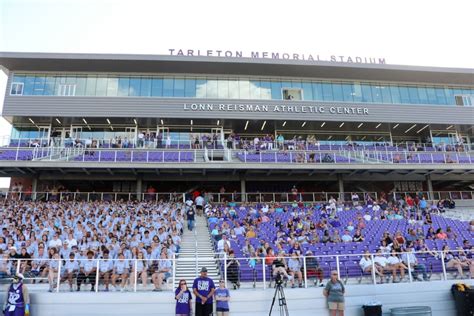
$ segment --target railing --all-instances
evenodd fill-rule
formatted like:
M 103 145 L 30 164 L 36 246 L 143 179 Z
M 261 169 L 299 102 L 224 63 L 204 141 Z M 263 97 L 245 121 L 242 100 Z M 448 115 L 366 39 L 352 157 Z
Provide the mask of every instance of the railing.
M 15 148 L 5 147 L 0 150 L 0 161 L 22 161 L 39 160 L 47 162 L 60 160 L 90 163 L 104 162 L 163 163 L 175 162 L 186 163 L 206 162 L 213 161 L 213 157 L 219 157 L 222 163 L 238 162 L 245 163 L 273 163 L 296 164 L 372 164 L 376 163 L 382 164 L 474 164 L 474 153 L 421 152 L 359 151 L 348 151 L 344 150 L 334 151 L 302 151 L 298 150 L 286 151 L 257 151 L 253 152 L 241 150 L 221 149 L 139 149 L 99 149 L 79 147 L 78 148 L 54 147 Z M 208 157 L 209 159 L 197 159 L 197 157 Z M 232 161 L 231 157 L 235 157 Z
M 276 271 L 272 271 L 272 264 L 264 257 L 255 257 L 235 258 L 223 253 L 211 257 L 181 258 L 174 256 L 169 259 L 76 259 L 72 261 L 68 258 L 48 259 L 0 259 L 0 265 L 3 279 L 22 272 L 27 283 L 47 282 L 50 292 L 76 290 L 82 284 L 96 292 L 105 290 L 142 291 L 156 289 L 174 291 L 178 279 L 184 278 L 177 273 L 176 265 L 187 262 L 198 262 L 191 270 L 193 278 L 197 277 L 203 262 L 216 261 L 216 266 L 206 266 L 211 271 L 217 271 L 219 277 L 232 284 L 239 284 L 239 286 L 266 289 L 274 282 Z M 413 282 L 418 279 L 426 281 L 435 280 L 453 280 L 459 277 L 467 279 L 474 276 L 469 276 L 469 266 L 467 257 L 473 250 L 448 250 L 459 259 L 455 259 L 466 263 L 459 266 L 452 266 L 443 251 L 429 250 L 408 253 L 402 252 L 397 255 L 402 265 L 382 267 L 375 254 L 354 253 L 307 256 L 302 255 L 282 257 L 287 268 L 281 273 L 285 283 L 306 288 L 329 278 L 331 271 L 336 271 L 339 279 L 345 283 L 354 284 L 368 283 L 374 284 L 393 282 Z M 360 260 L 365 254 L 367 261 L 364 269 L 360 264 Z M 288 279 L 287 275 L 293 276 L 293 280 Z M 388 254 L 378 256 L 387 258 Z
M 319 150 L 336 151 L 341 150 L 362 151 L 389 151 L 432 152 L 468 152 L 474 150 L 474 144 L 436 144 L 405 142 L 362 142 L 326 141 L 316 141 L 293 139 L 289 139 L 282 141 L 275 140 L 271 141 L 260 139 L 256 146 L 252 137 L 241 136 L 237 139 L 231 141 L 223 140 L 219 136 L 217 140 L 209 139 L 200 139 L 196 142 L 192 137 L 184 140 L 180 139 L 173 139 L 169 140 L 156 138 L 139 140 L 134 138 L 122 139 L 120 145 L 111 139 L 71 138 L 50 137 L 36 138 L 12 138 L 9 136 L 4 136 L 0 138 L 0 146 L 9 147 L 81 147 L 85 147 L 98 149 L 103 148 L 142 148 L 146 149 L 163 148 L 212 149 L 222 149 L 224 147 L 237 150 L 247 148 L 253 150 L 257 147 L 261 150 L 283 149 L 290 150 Z
M 309 203 L 327 202 L 332 198 L 339 200 L 336 204 L 340 204 L 357 202 L 366 203 L 369 197 L 373 200 L 379 199 L 379 192 L 348 192 L 344 193 L 334 192 L 299 192 L 295 193 L 287 192 L 253 192 L 241 193 L 237 192 L 229 193 L 222 193 L 206 192 L 204 194 L 205 200 L 212 203 L 237 202 L 244 201 L 254 203 L 260 203 L 264 202 L 269 203 L 295 203 L 295 201 Z M 2 194 L 5 199 L 20 200 L 68 201 L 116 201 L 125 200 L 162 201 L 183 202 L 190 197 L 190 193 L 152 192 L 67 192 L 31 192 L 25 191 L 19 192 L 9 191 Z M 424 197 L 428 200 L 439 200 L 443 199 L 460 200 L 474 200 L 474 191 L 433 191 L 431 197 L 429 191 L 411 191 L 397 192 L 395 191 L 385 198 L 398 200 L 409 195 L 412 197 Z M 358 197 L 358 200 L 354 201 L 351 196 L 355 193 Z

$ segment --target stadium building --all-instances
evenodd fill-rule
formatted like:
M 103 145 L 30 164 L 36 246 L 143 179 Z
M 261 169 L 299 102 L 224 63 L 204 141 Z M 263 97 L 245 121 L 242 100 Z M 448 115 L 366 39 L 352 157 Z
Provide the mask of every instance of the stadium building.
M 209 200 L 304 202 L 326 201 L 332 197 L 354 202 L 346 212 L 338 211 L 344 225 L 355 220 L 362 221 L 358 200 L 385 198 L 389 200 L 403 198 L 407 193 L 431 200 L 451 199 L 459 205 L 474 206 L 474 73 L 473 69 L 460 69 L 387 65 L 384 60 L 365 63 L 361 57 L 321 60 L 307 57 L 273 59 L 264 54 L 244 57 L 237 53 L 224 57 L 202 56 L 201 52 L 186 55 L 177 51 L 168 56 L 31 53 L 0 52 L 0 63 L 8 77 L 2 117 L 12 124 L 11 136 L 4 139 L 0 151 L 0 176 L 12 178 L 10 200 L 4 200 L 4 205 L 14 204 L 20 220 L 25 220 L 22 212 L 56 212 L 55 203 L 41 203 L 40 209 L 22 203 L 21 199 L 52 200 L 128 200 L 184 198 L 191 191 L 205 191 Z M 409 218 L 401 216 L 393 220 L 367 221 L 365 242 L 336 243 L 329 245 L 314 238 L 308 247 L 319 257 L 326 280 L 333 269 L 348 283 L 347 315 L 361 315 L 360 306 L 369 299 L 380 299 L 386 308 L 428 302 L 436 315 L 453 315 L 455 309 L 449 290 L 457 272 L 446 266 L 443 260 L 425 253 L 417 254 L 425 267 L 422 282 L 415 282 L 421 272 L 408 269 L 409 280 L 396 285 L 385 284 L 358 264 L 362 252 L 377 250 L 384 230 L 394 234 L 409 227 Z M 39 291 L 33 295 L 33 313 L 44 316 L 51 313 L 75 315 L 140 315 L 156 313 L 172 314 L 174 302 L 166 292 L 162 296 L 144 290 L 138 296 L 119 293 L 113 296 L 64 293 L 47 294 Z M 198 243 L 207 244 L 208 268 L 227 280 L 227 273 L 221 259 L 216 259 L 209 230 L 223 224 L 222 218 L 213 223 L 200 216 L 197 234 L 183 234 L 183 238 L 191 236 L 195 248 L 181 252 L 177 260 L 173 253 L 172 288 L 180 278 L 196 276 L 201 265 Z M 258 234 L 232 241 L 242 263 L 239 270 L 241 280 L 265 289 L 272 273 L 264 260 L 252 268 L 242 252 L 244 242 L 275 241 L 275 223 L 267 222 L 258 226 Z M 298 315 L 325 314 L 327 307 L 321 292 L 315 292 L 305 274 L 303 289 L 288 290 L 289 310 Z M 250 289 L 232 292 L 232 315 L 266 315 L 274 291 L 259 291 Z M 430 249 L 440 251 L 445 244 L 456 247 L 472 241 L 472 223 L 433 215 L 432 224 L 438 228 L 452 225 L 456 237 L 445 241 L 429 240 Z M 239 220 L 245 221 L 249 210 L 243 206 L 235 213 Z M 378 212 L 364 205 L 366 216 L 379 216 Z M 90 202 L 81 212 L 104 207 Z M 321 218 L 315 212 L 304 219 L 313 223 Z M 99 278 L 91 285 L 91 291 L 99 292 Z M 66 208 L 80 207 L 84 204 L 65 202 Z M 3 225 L 7 236 L 6 226 L 15 228 L 9 218 Z M 365 278 L 369 284 L 353 285 Z M 190 261 L 191 275 L 184 268 Z M 60 225 L 63 220 L 57 218 L 53 225 Z M 314 207 L 298 204 L 294 208 Z M 419 224 L 427 230 L 431 224 Z M 54 290 L 60 292 L 60 280 Z M 288 220 L 289 212 L 282 216 Z
M 216 193 L 222 186 L 228 192 L 288 192 L 294 184 L 301 192 L 332 192 L 423 191 L 432 199 L 446 198 L 440 191 L 470 191 L 474 180 L 472 148 L 474 141 L 474 73 L 472 69 L 461 69 L 281 59 L 134 55 L 20 53 L 1 53 L 0 62 L 9 77 L 2 116 L 12 124 L 11 138 L 3 140 L 5 147 L 0 157 L 2 176 L 13 176 L 12 184 L 21 182 L 23 187 L 37 192 L 60 184 L 70 191 L 122 192 L 143 193 L 151 187 L 158 192 L 181 192 L 198 187 Z M 458 193 L 451 198 L 472 198 L 471 193 Z M 281 196 L 266 196 L 266 200 L 279 200 Z M 306 201 L 322 198 L 305 195 Z

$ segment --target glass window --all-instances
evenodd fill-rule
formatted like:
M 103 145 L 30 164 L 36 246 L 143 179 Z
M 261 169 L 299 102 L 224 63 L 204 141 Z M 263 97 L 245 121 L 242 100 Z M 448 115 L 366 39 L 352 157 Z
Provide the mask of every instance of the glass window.
M 408 89 L 409 88 L 405 86 L 401 86 L 399 87 L 400 95 L 400 99 L 401 103 L 408 104 L 410 103 L 410 99 Z
M 152 88 L 151 92 L 153 97 L 161 97 L 163 94 L 163 79 L 161 78 L 156 78 L 156 77 L 152 79 Z
M 381 85 L 380 88 L 382 96 L 382 102 L 386 104 L 388 103 L 392 103 L 391 95 L 390 91 L 390 87 L 389 86 L 385 86 Z
M 459 95 L 461 91 L 456 89 L 446 88 L 445 88 L 446 104 L 456 104 L 455 101 L 455 95 Z
M 108 78 L 107 89 L 107 96 L 112 96 L 114 97 L 118 95 L 118 86 L 119 78 L 117 77 L 110 77 Z
M 438 104 L 436 94 L 435 88 L 431 87 L 427 87 L 429 88 L 426 88 L 426 91 L 428 99 L 428 103 L 431 104 Z
M 67 75 L 66 78 L 66 84 L 71 85 L 75 85 L 76 83 L 76 76 L 74 75 Z
M 282 86 L 281 82 L 277 81 L 271 81 L 271 99 L 276 100 L 282 100 Z
M 206 98 L 206 80 L 204 79 L 199 79 L 197 80 L 196 81 L 196 97 L 199 98 Z
M 313 93 L 312 86 L 310 82 L 303 82 L 302 84 L 303 96 L 303 100 L 307 100 L 308 101 L 313 100 Z
M 408 90 L 410 99 L 410 103 L 413 104 L 419 104 L 420 102 L 420 100 L 418 94 L 418 89 L 415 87 L 408 87 Z
M 400 91 L 398 86 L 396 86 L 392 85 L 391 87 L 390 85 L 390 91 L 392 98 L 392 103 L 395 104 L 400 104 L 401 102 Z
M 185 79 L 185 97 L 189 97 L 194 98 L 196 97 L 196 80 L 192 78 L 189 78 Z
M 435 88 L 437 100 L 437 103 L 441 105 L 445 105 L 448 104 L 447 101 L 446 97 L 445 90 L 444 88 Z
M 239 91 L 240 99 L 249 99 L 250 97 L 250 85 L 249 81 L 244 79 L 240 79 L 239 82 Z
M 150 77 L 142 77 L 141 79 L 140 92 L 140 96 L 149 97 L 151 96 L 151 91 L 152 81 Z
M 89 96 L 95 96 L 96 82 L 97 80 L 96 76 L 92 75 L 88 75 L 87 77 L 86 88 L 86 95 Z
M 36 95 L 43 95 L 44 93 L 45 80 L 45 76 L 37 75 L 35 79 L 35 82 L 33 94 Z
M 250 98 L 253 99 L 259 99 L 261 98 L 260 93 L 260 82 L 258 81 L 253 80 L 251 81 L 250 82 Z
M 218 81 L 215 79 L 208 79 L 206 85 L 206 91 L 207 95 L 205 96 L 208 98 L 218 98 Z
M 418 87 L 417 90 L 418 88 L 419 103 L 422 104 L 429 104 L 429 102 L 426 88 L 424 87 Z
M 321 101 L 325 99 L 323 97 L 322 84 L 319 82 L 314 82 L 312 83 L 313 93 L 313 100 L 317 101 Z
M 24 83 L 20 82 L 12 82 L 11 86 L 10 95 L 22 95 L 23 93 L 23 91 Z
M 381 87 L 378 85 L 371 85 L 371 89 L 373 101 L 377 103 L 382 103 L 382 98 Z
M 52 75 L 48 75 L 45 79 L 45 83 L 43 95 L 50 96 L 54 95 L 56 77 Z
M 272 98 L 271 91 L 271 82 L 269 81 L 261 81 L 260 84 L 260 89 L 261 99 L 265 99 L 268 100 Z
M 13 76 L 12 82 L 20 83 L 24 83 L 25 81 L 25 75 L 21 75 L 15 74 Z
M 362 88 L 359 82 L 355 82 L 353 86 L 353 97 L 355 102 L 362 102 Z
M 163 81 L 163 96 L 166 97 L 173 97 L 174 81 L 174 79 L 172 78 L 164 78 Z
M 86 94 L 86 86 L 87 78 L 84 76 L 78 76 L 76 79 L 76 88 L 75 95 L 78 96 L 85 96 Z M 48 83 L 48 79 L 47 77 L 47 81 Z M 47 82 L 46 86 L 48 84 Z
M 348 83 L 342 83 L 341 86 L 342 86 L 343 100 L 346 101 L 352 101 L 354 100 L 353 95 L 353 88 L 352 84 Z
M 129 94 L 130 78 L 126 77 L 119 77 L 118 84 L 118 96 L 128 96 Z
M 229 81 L 225 79 L 220 79 L 222 80 L 218 80 L 218 98 L 223 99 L 228 99 L 229 97 Z
M 25 78 L 25 82 L 23 90 L 23 95 L 33 95 L 34 93 L 35 77 L 34 75 L 32 76 L 26 76 Z
M 342 85 L 339 83 L 333 83 L 332 85 L 333 95 L 334 101 L 344 101 L 343 94 Z
M 239 99 L 239 82 L 236 80 L 230 80 L 228 81 L 229 89 L 229 98 L 232 99 Z
M 108 78 L 104 76 L 100 76 L 97 78 L 96 89 L 96 96 L 106 96 L 107 88 L 107 82 Z
M 129 96 L 139 96 L 140 94 L 140 82 L 142 80 L 138 77 L 131 77 L 130 79 Z
M 301 81 L 291 81 L 291 87 L 293 88 L 297 88 L 302 89 L 302 85 Z
M 365 102 L 373 102 L 372 93 L 370 84 L 361 84 L 362 97 L 362 101 Z
M 175 78 L 174 81 L 174 97 L 184 97 L 185 83 L 183 78 Z
M 324 101 L 333 101 L 332 84 L 327 82 L 323 82 L 322 85 L 323 97 Z

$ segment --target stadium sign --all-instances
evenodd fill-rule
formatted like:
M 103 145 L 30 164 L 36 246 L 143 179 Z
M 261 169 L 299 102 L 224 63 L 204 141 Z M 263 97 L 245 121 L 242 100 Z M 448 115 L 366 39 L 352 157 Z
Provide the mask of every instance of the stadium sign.
M 279 104 L 275 105 L 257 104 L 245 104 L 223 103 L 183 103 L 183 111 L 202 112 L 245 112 L 249 113 L 253 112 L 292 113 L 310 113 L 321 114 L 344 115 L 369 115 L 369 109 L 365 107 L 356 107 L 341 105 L 330 105 L 332 106 L 318 104 L 310 105 L 283 105 Z
M 201 57 L 215 57 L 238 58 L 268 59 L 279 60 L 288 60 L 311 61 L 317 62 L 318 61 L 323 61 L 341 63 L 381 64 L 386 64 L 386 59 L 382 57 L 349 56 L 345 55 L 332 55 L 324 56 L 317 54 L 310 54 L 279 52 L 257 51 L 243 52 L 245 51 L 219 50 L 182 49 L 168 49 L 169 55 L 174 56 Z

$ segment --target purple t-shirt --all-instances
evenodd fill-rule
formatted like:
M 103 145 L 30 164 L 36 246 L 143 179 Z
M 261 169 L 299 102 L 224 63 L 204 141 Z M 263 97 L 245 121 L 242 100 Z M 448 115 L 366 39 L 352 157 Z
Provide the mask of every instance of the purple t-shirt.
M 176 300 L 176 314 L 190 314 L 190 302 L 192 299 L 191 292 L 187 289 L 181 296 L 180 298 Z M 176 296 L 181 292 L 181 288 L 177 288 L 175 292 L 175 296 Z
M 215 292 L 215 296 L 218 297 L 230 297 L 230 294 L 228 289 L 227 288 L 221 289 L 222 288 L 217 288 Z M 216 307 L 218 308 L 229 309 L 229 302 L 227 301 L 217 301 Z
M 211 290 L 216 288 L 215 287 L 213 280 L 209 278 L 208 278 L 199 277 L 194 280 L 193 285 L 193 290 L 197 289 L 198 293 L 203 296 L 207 296 L 209 295 Z M 212 304 L 213 300 L 212 296 L 206 300 L 206 304 Z M 201 304 L 201 299 L 198 295 L 196 298 L 196 302 Z

